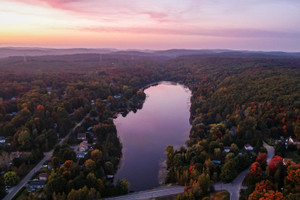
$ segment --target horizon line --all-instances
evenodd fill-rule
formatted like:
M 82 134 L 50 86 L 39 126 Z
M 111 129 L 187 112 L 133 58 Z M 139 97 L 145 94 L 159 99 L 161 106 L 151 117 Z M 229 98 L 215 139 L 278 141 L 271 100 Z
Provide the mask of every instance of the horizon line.
M 105 50 L 124 51 L 159 51 L 178 50 L 192 50 L 197 51 L 201 50 L 216 51 L 229 51 L 248 52 L 258 53 L 268 52 L 272 52 L 291 53 L 300 53 L 300 49 L 299 51 L 295 51 L 275 50 L 264 50 L 244 49 L 240 49 L 220 48 L 165 48 L 161 49 L 149 48 L 142 49 L 144 48 L 123 48 L 103 47 L 56 47 L 36 46 L 11 46 L 9 45 L 5 46 L 0 45 L 0 49 L 8 48 L 15 49 L 38 49 L 67 50 L 83 49 L 90 50 Z

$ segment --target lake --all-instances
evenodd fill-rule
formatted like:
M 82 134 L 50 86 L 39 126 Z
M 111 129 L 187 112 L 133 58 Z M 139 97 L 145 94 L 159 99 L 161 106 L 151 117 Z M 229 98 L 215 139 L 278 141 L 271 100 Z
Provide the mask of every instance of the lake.
M 125 117 L 119 115 L 114 121 L 123 147 L 122 151 L 123 155 L 120 163 L 120 167 L 115 177 L 115 181 L 125 178 L 131 183 L 130 190 L 139 191 L 156 187 L 164 182 L 166 167 L 166 155 L 165 150 L 168 145 L 173 145 L 175 148 L 185 144 L 185 141 L 188 139 L 191 126 L 189 122 L 190 112 L 189 114 L 191 91 L 182 85 L 169 82 L 162 82 L 155 86 L 152 86 L 144 90 L 147 96 L 142 109 L 135 113 L 131 112 Z

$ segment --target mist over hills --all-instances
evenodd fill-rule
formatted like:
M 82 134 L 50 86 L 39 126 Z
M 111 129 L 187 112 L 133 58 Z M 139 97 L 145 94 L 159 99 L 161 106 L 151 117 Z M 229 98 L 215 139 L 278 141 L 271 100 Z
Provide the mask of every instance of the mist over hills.
M 217 49 L 201 49 L 197 50 L 187 49 L 179 49 L 157 50 L 121 50 L 110 48 L 95 48 L 97 49 L 89 48 L 68 48 L 64 49 L 50 48 L 28 47 L 2 47 L 0 50 L 0 58 L 3 58 L 15 56 L 43 56 L 62 55 L 85 54 L 105 54 L 126 55 L 131 56 L 154 57 L 161 57 L 172 58 L 180 56 L 191 55 L 203 55 L 216 54 L 230 56 L 243 55 L 262 56 L 260 55 L 277 56 L 289 56 L 298 57 L 300 56 L 300 52 L 291 53 L 285 52 L 276 51 L 272 52 L 264 51 L 253 51 L 239 50 Z
M 58 49 L 52 48 L 25 47 L 2 47 L 4 48 L 0 48 L 0 58 L 2 58 L 14 56 L 36 56 L 55 55 L 60 55 L 79 54 L 83 54 L 94 53 L 103 54 L 110 53 L 118 50 L 115 49 L 111 49 L 107 48 L 99 49 L 79 48 Z

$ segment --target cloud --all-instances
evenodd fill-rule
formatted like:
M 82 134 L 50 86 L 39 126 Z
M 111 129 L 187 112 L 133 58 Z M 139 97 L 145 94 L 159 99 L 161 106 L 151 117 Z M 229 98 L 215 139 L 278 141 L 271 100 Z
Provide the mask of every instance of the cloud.
M 197 36 L 220 37 L 244 38 L 282 38 L 280 39 L 287 38 L 300 38 L 300 32 L 286 32 L 274 31 L 254 29 L 212 29 L 190 28 L 166 28 L 132 27 L 83 27 L 81 28 L 74 28 L 81 31 L 104 32 L 118 32 L 122 33 L 145 34 L 169 35 L 176 35 Z
M 147 15 L 152 19 L 156 21 L 163 22 L 167 21 L 167 19 L 168 15 L 166 13 L 160 12 L 146 11 L 147 12 L 143 12 L 140 14 L 145 14 Z
M 89 11 L 84 5 L 89 2 L 88 1 L 80 0 L 14 0 L 12 1 L 19 2 L 31 5 L 37 5 L 43 7 L 48 6 L 46 7 L 50 7 L 56 9 L 67 11 L 78 13 L 89 13 L 91 14 L 91 10 L 90 13 Z M 90 3 L 93 1 L 89 1 Z

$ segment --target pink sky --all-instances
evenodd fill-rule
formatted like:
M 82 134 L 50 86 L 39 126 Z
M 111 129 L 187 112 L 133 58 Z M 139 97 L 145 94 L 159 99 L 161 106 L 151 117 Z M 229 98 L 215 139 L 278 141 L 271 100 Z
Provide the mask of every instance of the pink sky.
M 214 49 L 219 48 L 234 49 L 267 50 L 300 51 L 300 28 L 299 24 L 300 14 L 300 1 L 296 0 L 188 0 L 153 0 L 149 1 L 131 0 L 23 0 L 0 0 L 0 46 L 29 46 L 52 47 L 90 47 L 94 48 L 147 49 L 187 48 L 198 49 Z

